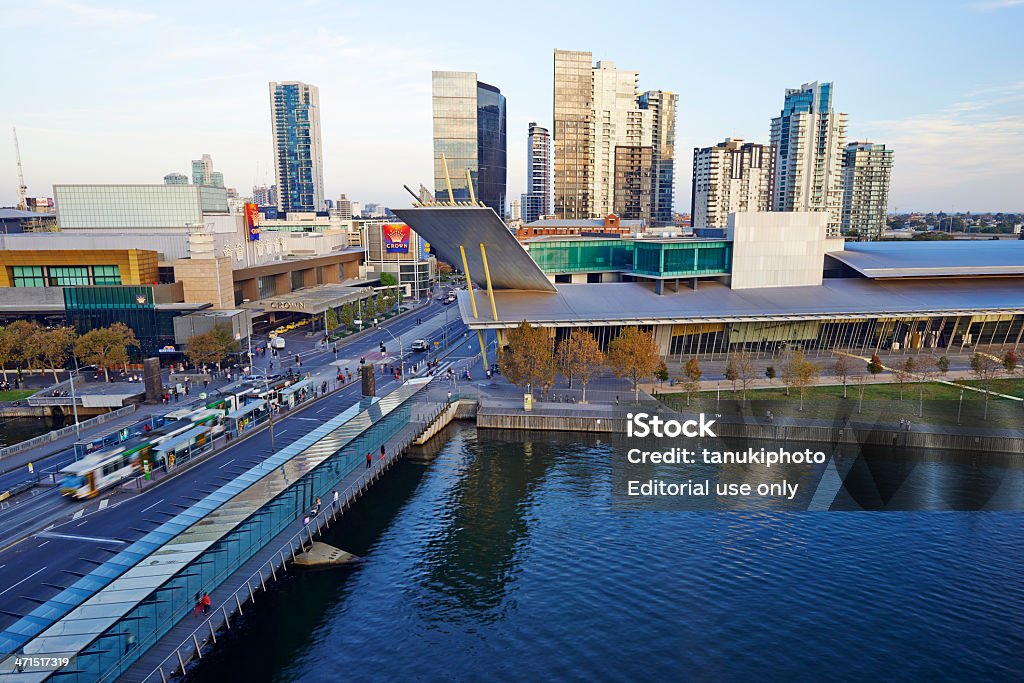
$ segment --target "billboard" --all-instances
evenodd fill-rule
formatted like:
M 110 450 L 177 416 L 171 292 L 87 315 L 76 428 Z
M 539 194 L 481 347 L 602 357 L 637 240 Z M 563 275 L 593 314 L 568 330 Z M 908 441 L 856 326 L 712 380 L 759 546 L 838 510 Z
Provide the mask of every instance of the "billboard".
M 248 241 L 259 241 L 260 237 L 259 218 L 260 214 L 258 205 L 254 203 L 246 203 L 244 206 L 244 215 Z
M 400 225 L 386 224 L 382 226 L 382 234 L 385 245 L 385 251 L 388 253 L 409 253 L 410 231 L 410 227 L 404 224 Z

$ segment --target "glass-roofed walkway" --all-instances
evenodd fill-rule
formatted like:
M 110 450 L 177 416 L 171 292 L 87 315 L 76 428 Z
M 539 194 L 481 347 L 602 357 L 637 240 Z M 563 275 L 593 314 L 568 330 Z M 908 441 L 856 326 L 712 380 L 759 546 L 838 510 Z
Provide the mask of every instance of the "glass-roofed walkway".
M 127 547 L 0 633 L 0 653 L 14 653 L 0 662 L 0 681 L 89 681 L 114 680 L 192 610 L 196 592 L 211 591 L 302 516 L 313 496 L 326 497 L 345 477 L 363 464 L 366 451 L 374 451 L 411 423 L 417 401 L 410 400 L 428 384 L 415 379 L 382 398 L 366 398 L 227 483 Z M 55 671 L 52 663 L 15 670 L 14 656 L 69 658 L 71 663 Z

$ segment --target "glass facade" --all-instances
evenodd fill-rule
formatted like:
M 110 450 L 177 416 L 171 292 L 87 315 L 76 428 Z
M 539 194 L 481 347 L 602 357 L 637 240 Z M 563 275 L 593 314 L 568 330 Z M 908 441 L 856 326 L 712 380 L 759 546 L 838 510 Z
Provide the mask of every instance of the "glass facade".
M 112 229 L 180 228 L 203 225 L 203 213 L 228 213 L 226 189 L 188 185 L 165 185 L 54 185 L 54 194 L 59 223 L 63 229 Z
M 549 130 L 531 122 L 528 131 L 527 168 L 527 193 L 523 194 L 521 202 L 522 222 L 527 223 L 536 221 L 543 215 L 551 215 L 551 148 Z
M 652 191 L 651 224 L 655 226 L 673 225 L 674 175 L 674 156 L 676 113 L 678 97 L 675 93 L 660 91 L 649 91 L 642 94 L 639 99 L 640 108 L 653 110 L 652 153 Z
M 584 239 L 553 242 L 535 242 L 529 245 L 529 254 L 546 274 L 611 271 L 659 277 L 687 277 L 701 275 L 725 275 L 731 272 L 732 243 L 725 241 L 649 242 L 617 239 Z
M 258 279 L 258 287 L 260 300 L 274 296 L 276 292 L 275 280 L 274 276 L 260 276 Z
M 95 266 L 12 266 L 14 287 L 58 287 L 88 285 L 121 285 L 120 267 L 116 265 L 99 265 Z
M 507 175 L 506 170 L 506 101 L 498 88 L 478 81 L 476 73 L 436 71 L 432 73 L 435 198 L 448 202 L 448 185 L 443 171 L 446 162 L 455 201 L 469 201 L 470 194 L 466 179 L 467 168 L 472 179 L 477 200 L 492 208 L 500 217 L 504 217 Z
M 594 130 L 592 53 L 555 50 L 554 59 L 553 130 L 554 154 L 554 212 L 557 217 L 575 219 L 593 217 L 594 201 L 590 191 L 594 173 L 592 158 L 594 147 Z
M 109 326 L 115 322 L 125 323 L 135 334 L 141 346 L 128 348 L 130 356 L 136 359 L 156 354 L 165 345 L 174 343 L 173 319 L 186 311 L 160 311 L 155 307 L 153 288 L 148 286 L 73 286 L 64 289 L 66 323 L 82 335 L 92 329 Z
M 271 83 L 270 96 L 272 114 L 272 126 L 279 212 L 311 212 L 324 210 L 323 170 L 320 129 L 319 91 L 317 87 L 299 82 Z
M 653 167 L 652 148 L 648 146 L 616 146 L 614 152 L 614 212 L 622 220 L 650 220 L 652 205 L 652 175 Z

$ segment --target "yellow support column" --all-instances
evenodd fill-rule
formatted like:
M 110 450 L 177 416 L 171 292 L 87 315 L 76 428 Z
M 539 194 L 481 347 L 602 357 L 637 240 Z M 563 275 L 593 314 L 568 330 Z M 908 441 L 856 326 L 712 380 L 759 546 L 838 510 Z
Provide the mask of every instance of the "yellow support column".
M 480 345 L 482 359 L 484 367 L 485 373 L 486 375 L 486 370 L 489 369 L 489 365 L 482 330 L 477 330 L 478 338 Z
M 493 320 L 497 323 L 498 319 L 493 291 L 493 288 L 489 272 L 489 267 L 484 243 L 480 243 L 480 250 L 484 269 L 488 295 L 491 307 Z M 500 329 L 495 332 L 500 347 L 502 344 L 502 332 Z
M 472 283 L 465 251 L 463 245 L 460 245 L 460 252 L 464 269 L 464 273 L 467 285 L 467 289 L 470 296 L 473 315 L 475 319 L 478 318 L 477 306 L 476 306 Z
M 454 196 L 448 169 L 445 156 L 442 151 L 441 155 L 449 199 L 449 201 L 453 206 L 455 203 Z
M 468 166 L 465 170 L 466 174 L 467 185 L 469 189 L 471 204 L 474 205 L 476 204 L 476 200 L 474 188 L 472 180 L 470 168 L 469 170 Z

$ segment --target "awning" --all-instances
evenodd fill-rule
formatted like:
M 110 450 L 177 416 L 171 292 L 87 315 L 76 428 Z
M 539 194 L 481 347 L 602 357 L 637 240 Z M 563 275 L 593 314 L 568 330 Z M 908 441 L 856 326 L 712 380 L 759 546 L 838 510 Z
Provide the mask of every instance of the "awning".
M 294 291 L 286 294 L 277 295 L 252 302 L 242 303 L 240 307 L 263 313 L 274 312 L 295 312 L 311 315 L 320 315 L 330 308 L 336 308 L 369 296 L 374 292 L 369 288 L 351 287 L 338 284 L 326 284 Z

